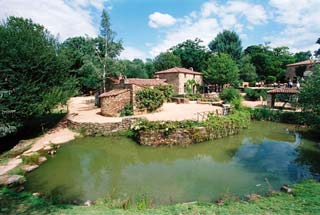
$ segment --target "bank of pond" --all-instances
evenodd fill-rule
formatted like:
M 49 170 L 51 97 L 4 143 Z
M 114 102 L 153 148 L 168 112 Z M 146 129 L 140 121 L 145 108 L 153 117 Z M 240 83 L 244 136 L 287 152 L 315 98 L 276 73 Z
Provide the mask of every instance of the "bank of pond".
M 314 179 L 319 180 L 320 174 L 319 148 L 315 142 L 306 138 L 292 125 L 268 122 L 252 122 L 248 129 L 243 130 L 237 135 L 186 146 L 170 146 L 148 147 L 137 144 L 131 139 L 123 136 L 91 137 L 80 138 L 63 145 L 54 156 L 34 171 L 26 175 L 27 181 L 24 188 L 31 193 L 39 193 L 44 196 L 57 198 L 62 202 L 71 202 L 100 201 L 104 199 L 135 202 L 141 202 L 141 198 L 147 204 L 153 206 L 186 202 L 212 202 L 227 194 L 244 197 L 252 193 L 261 194 L 280 189 L 283 184 L 292 184 L 305 179 Z

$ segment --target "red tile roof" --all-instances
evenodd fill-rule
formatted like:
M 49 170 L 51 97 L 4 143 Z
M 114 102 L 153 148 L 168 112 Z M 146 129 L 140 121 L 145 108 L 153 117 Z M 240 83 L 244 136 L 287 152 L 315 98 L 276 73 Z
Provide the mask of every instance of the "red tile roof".
M 133 78 L 129 78 L 125 80 L 125 84 L 133 84 L 144 87 L 145 86 L 153 86 L 168 85 L 168 83 L 166 83 L 166 79 L 145 79 Z
M 305 65 L 318 64 L 320 63 L 320 61 L 309 60 L 305 60 L 305 61 L 298 62 L 296 63 L 285 65 L 288 67 L 303 66 Z
M 271 90 L 267 91 L 268 94 L 298 94 L 300 93 L 299 90 L 292 88 L 288 88 L 282 87 L 284 88 L 278 88 Z
M 160 71 L 156 72 L 155 75 L 162 74 L 178 73 L 190 74 L 197 75 L 203 75 L 202 73 L 194 71 L 189 69 L 183 68 L 173 67 L 175 68 L 167 69 L 169 70 Z
M 99 96 L 100 98 L 105 97 L 116 96 L 118 95 L 129 91 L 129 89 L 117 89 L 113 90 L 103 93 Z

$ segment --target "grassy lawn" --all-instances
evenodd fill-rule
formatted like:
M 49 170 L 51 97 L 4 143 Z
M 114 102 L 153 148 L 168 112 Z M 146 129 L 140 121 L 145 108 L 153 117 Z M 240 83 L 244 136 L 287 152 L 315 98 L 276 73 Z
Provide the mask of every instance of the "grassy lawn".
M 248 202 L 246 201 L 228 201 L 222 206 L 218 206 L 214 204 L 203 203 L 189 204 L 181 204 L 165 206 L 154 208 L 134 207 L 130 207 L 125 210 L 123 209 L 111 208 L 105 205 L 97 205 L 89 207 L 68 205 L 55 205 L 43 199 L 35 197 L 27 193 L 16 193 L 6 188 L 0 188 L 0 214 L 78 214 L 151 214 L 216 214 L 281 214 L 285 215 L 294 214 L 319 214 L 320 210 L 320 183 L 313 181 L 304 181 L 294 186 L 294 194 L 278 193 L 268 197 L 264 197 L 255 201 Z

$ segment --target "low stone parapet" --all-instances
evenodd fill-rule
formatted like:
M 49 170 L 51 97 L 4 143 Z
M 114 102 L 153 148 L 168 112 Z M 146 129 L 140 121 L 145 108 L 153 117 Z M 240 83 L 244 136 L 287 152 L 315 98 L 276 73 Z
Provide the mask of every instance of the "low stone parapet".
M 111 122 L 103 123 L 83 122 L 78 122 L 70 120 L 68 120 L 68 127 L 72 129 L 76 130 L 85 135 L 91 136 L 100 135 L 108 135 L 116 132 L 128 130 L 130 128 L 131 124 L 135 122 L 138 118 L 124 118 L 119 122 Z

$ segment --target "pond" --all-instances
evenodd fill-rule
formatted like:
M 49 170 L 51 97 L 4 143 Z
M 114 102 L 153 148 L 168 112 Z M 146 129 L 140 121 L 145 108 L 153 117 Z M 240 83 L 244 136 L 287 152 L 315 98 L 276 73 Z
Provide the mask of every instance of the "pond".
M 264 193 L 271 189 L 277 190 L 284 184 L 291 184 L 306 178 L 319 178 L 320 168 L 320 153 L 314 142 L 303 138 L 300 134 L 294 132 L 294 127 L 289 125 L 266 122 L 254 122 L 249 129 L 243 131 L 238 135 L 221 139 L 193 145 L 186 147 L 161 147 L 157 148 L 142 146 L 125 137 L 88 137 L 75 140 L 63 146 L 54 157 L 50 159 L 39 168 L 27 176 L 26 191 L 37 192 L 54 195 L 60 194 L 64 200 L 94 200 L 101 198 L 121 199 L 126 198 L 136 199 L 145 196 L 155 204 L 165 204 L 194 201 L 212 201 L 227 193 L 243 196 L 252 193 Z

